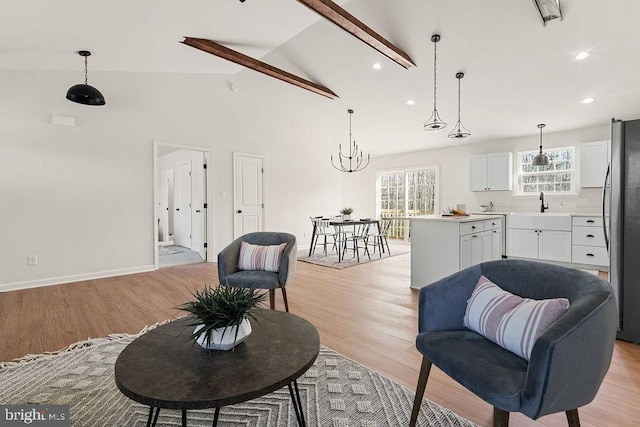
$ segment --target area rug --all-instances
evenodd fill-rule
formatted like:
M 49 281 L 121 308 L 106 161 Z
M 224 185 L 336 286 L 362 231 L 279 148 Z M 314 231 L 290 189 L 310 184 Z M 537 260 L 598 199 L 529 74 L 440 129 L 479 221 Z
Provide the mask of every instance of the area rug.
M 183 248 L 179 246 L 173 245 L 169 245 L 167 246 L 159 246 L 158 249 L 159 256 L 163 256 L 181 253 L 187 250 L 186 248 Z
M 0 363 L 0 403 L 5 404 L 69 404 L 71 426 L 146 426 L 149 408 L 125 397 L 117 388 L 114 381 L 114 364 L 120 352 L 138 336 L 121 334 L 77 343 L 55 354 L 27 356 L 18 362 Z M 322 347 L 316 363 L 298 380 L 307 426 L 338 427 L 396 427 L 408 425 L 414 393 L 383 376 L 366 368 L 326 347 Z M 257 427 L 296 426 L 296 418 L 287 387 L 252 401 L 221 408 L 218 426 L 223 427 L 240 426 Z M 475 424 L 432 402 L 424 400 L 418 420 L 418 426 L 475 426 Z M 211 426 L 213 417 L 213 410 L 188 411 L 188 426 Z M 177 410 L 162 409 L 157 426 L 181 426 L 181 412 Z
M 410 252 L 409 246 L 390 246 L 390 253 L 388 252 L 383 253 L 381 257 L 377 251 L 375 254 L 371 251 L 371 261 L 364 252 L 360 254 L 360 261 L 350 253 L 347 253 L 345 257 L 342 261 L 338 262 L 338 258 L 337 253 L 333 252 L 325 256 L 319 247 L 316 252 L 309 257 L 308 254 L 308 249 L 305 251 L 299 251 L 297 259 L 300 261 L 336 269 L 342 269 L 380 260 L 408 253 Z

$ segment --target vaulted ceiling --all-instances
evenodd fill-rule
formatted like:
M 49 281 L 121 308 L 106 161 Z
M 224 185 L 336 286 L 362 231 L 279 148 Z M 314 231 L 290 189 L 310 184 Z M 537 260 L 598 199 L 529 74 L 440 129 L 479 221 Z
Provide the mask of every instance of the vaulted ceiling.
M 343 114 L 346 126 L 348 106 L 355 109 L 353 135 L 375 155 L 455 144 L 445 138 L 457 120 L 457 71 L 466 72 L 462 84 L 462 120 L 472 133 L 469 143 L 536 134 L 536 123 L 547 122 L 547 133 L 605 124 L 613 117 L 628 119 L 640 117 L 640 33 L 637 29 L 640 7 L 638 0 L 561 0 L 564 19 L 543 27 L 531 0 L 361 0 L 335 2 L 407 53 L 417 65 L 406 70 L 294 0 L 192 0 L 185 2 L 163 0 L 111 1 L 68 0 L 61 3 L 47 0 L 4 0 L 0 22 L 0 70 L 77 70 L 81 75 L 82 63 L 75 51 L 85 48 L 93 52 L 89 65 L 90 71 L 213 73 L 233 75 L 250 72 L 235 64 L 180 44 L 184 36 L 206 38 L 329 88 L 341 98 L 332 101 L 298 88 L 307 97 L 335 104 L 337 114 Z M 448 127 L 442 134 L 429 134 L 421 128 L 433 109 L 433 47 L 429 37 L 436 32 L 443 36 L 438 46 L 438 108 Z M 588 50 L 590 57 L 579 62 L 574 55 Z M 588 95 L 597 99 L 587 106 L 579 102 Z M 376 71 L 371 67 L 376 61 L 383 67 Z M 411 98 L 416 105 L 405 104 Z

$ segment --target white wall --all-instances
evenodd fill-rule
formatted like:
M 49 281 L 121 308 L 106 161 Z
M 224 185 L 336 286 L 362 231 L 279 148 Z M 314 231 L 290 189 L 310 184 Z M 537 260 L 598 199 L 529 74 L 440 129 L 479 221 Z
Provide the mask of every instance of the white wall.
M 78 73 L 15 71 L 1 71 L 0 76 L 0 182 L 1 218 L 3 243 L 0 247 L 0 290 L 136 271 L 153 268 L 153 140 L 213 148 L 233 142 L 234 100 L 221 79 L 215 76 L 141 73 L 93 73 L 91 81 L 106 96 L 107 106 L 91 107 L 72 103 L 65 99 L 66 90 L 79 79 Z M 54 127 L 50 121 L 51 114 L 62 114 L 76 117 L 76 128 Z M 27 266 L 27 255 L 38 255 L 38 266 Z
M 469 211 L 478 210 L 479 206 L 490 201 L 494 202 L 494 211 L 536 211 L 540 205 L 537 194 L 533 196 L 521 196 L 515 194 L 515 178 L 513 191 L 468 192 L 469 158 L 474 155 L 510 151 L 514 153 L 514 169 L 516 160 L 515 152 L 535 150 L 539 147 L 539 134 L 528 137 L 515 138 L 480 144 L 451 142 L 451 147 L 385 156 L 373 159 L 371 167 L 349 177 L 343 181 L 343 202 L 347 205 L 352 205 L 357 212 L 375 213 L 375 184 L 376 172 L 390 169 L 407 168 L 436 164 L 440 166 L 440 210 L 453 207 L 457 204 L 466 204 Z M 579 179 L 579 143 L 610 140 L 610 126 L 600 126 L 590 128 L 554 133 L 545 133 L 543 139 L 544 147 L 549 148 L 575 145 L 577 154 L 575 176 Z M 577 188 L 579 194 L 570 196 L 547 196 L 544 202 L 550 205 L 550 212 L 560 212 L 562 203 L 565 212 L 599 212 L 601 201 L 601 188 Z M 590 198 L 590 204 L 579 204 L 580 198 Z
M 291 232 L 297 236 L 299 248 L 309 245 L 311 227 L 308 216 L 337 213 L 342 206 L 341 181 L 344 175 L 330 167 L 329 155 L 339 142 L 347 139 L 348 119 L 344 105 L 251 71 L 244 71 L 235 76 L 146 73 L 92 73 L 90 83 L 100 89 L 108 101 L 105 107 L 90 107 L 72 103 L 64 98 L 67 89 L 78 81 L 77 72 L 0 71 L 0 192 L 0 220 L 4 244 L 0 246 L 0 291 L 149 270 L 154 265 L 153 141 L 168 144 L 180 144 L 211 149 L 212 184 L 209 214 L 213 222 L 213 241 L 210 246 L 211 259 L 233 239 L 233 190 L 232 155 L 233 151 L 263 154 L 265 158 L 265 214 L 267 229 Z M 76 128 L 55 127 L 49 122 L 52 114 L 75 116 Z M 27 255 L 38 255 L 38 266 L 27 266 Z M 239 87 L 236 93 L 228 89 L 230 78 Z

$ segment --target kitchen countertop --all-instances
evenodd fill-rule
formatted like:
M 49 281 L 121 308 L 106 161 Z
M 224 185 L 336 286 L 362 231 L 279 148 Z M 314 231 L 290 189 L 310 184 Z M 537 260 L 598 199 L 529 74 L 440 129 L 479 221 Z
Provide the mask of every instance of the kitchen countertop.
M 493 214 L 489 213 L 487 214 L 475 214 L 467 216 L 444 216 L 440 214 L 420 216 L 402 217 L 394 217 L 394 219 L 410 220 L 415 221 L 432 221 L 455 222 L 463 223 L 465 222 L 469 222 L 487 219 L 497 219 L 501 218 L 501 215 Z
M 540 212 L 533 212 L 515 211 L 511 212 L 503 211 L 492 211 L 490 212 L 469 212 L 472 216 L 497 215 L 511 215 L 509 214 L 525 215 L 529 213 L 534 214 L 540 214 Z M 572 212 L 552 212 L 546 211 L 545 214 L 551 215 L 564 215 L 574 217 L 591 217 L 595 216 L 598 217 L 602 216 L 601 212 L 590 212 L 592 213 L 584 212 L 578 212 L 580 213 Z

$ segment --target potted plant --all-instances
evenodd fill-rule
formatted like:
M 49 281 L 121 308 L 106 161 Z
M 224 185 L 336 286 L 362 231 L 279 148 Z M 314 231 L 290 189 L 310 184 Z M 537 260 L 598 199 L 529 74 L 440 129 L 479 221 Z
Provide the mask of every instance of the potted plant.
M 353 211 L 353 209 L 349 207 L 345 208 L 343 208 L 340 212 L 342 215 L 343 220 L 349 220 L 351 215 Z
M 255 319 L 251 311 L 264 299 L 264 294 L 259 293 L 256 289 L 221 286 L 213 288 L 206 284 L 201 291 L 196 290 L 191 293 L 195 299 L 178 307 L 178 309 L 189 313 L 189 326 L 195 326 L 191 338 L 205 349 L 224 350 L 229 350 L 244 341 L 251 332 L 251 325 L 248 318 Z

